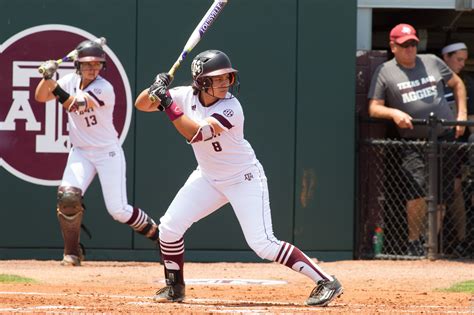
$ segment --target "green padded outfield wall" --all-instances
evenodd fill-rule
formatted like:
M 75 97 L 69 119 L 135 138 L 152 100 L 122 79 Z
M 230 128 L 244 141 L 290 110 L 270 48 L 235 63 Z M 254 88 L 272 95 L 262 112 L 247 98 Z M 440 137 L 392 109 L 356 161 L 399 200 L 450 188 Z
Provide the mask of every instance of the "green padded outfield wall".
M 353 247 L 354 215 L 354 175 L 355 143 L 354 136 L 355 120 L 355 108 L 354 104 L 355 92 L 354 80 L 355 76 L 356 16 L 356 1 L 334 0 L 300 0 L 298 14 L 299 25 L 298 37 L 296 113 L 297 129 L 296 135 L 295 188 L 295 243 L 307 250 L 316 250 L 316 256 L 327 257 L 331 256 L 351 258 Z
M 46 111 L 33 100 L 34 88 L 39 79 L 32 73 L 42 60 L 61 57 L 75 46 L 68 45 L 78 36 L 105 36 L 108 41 L 108 55 L 115 55 L 105 75 L 121 74 L 123 100 L 119 121 L 127 162 L 127 185 L 129 202 L 142 208 L 158 220 L 196 165 L 190 146 L 177 133 L 163 114 L 135 112 L 131 103 L 141 90 L 149 86 L 157 73 L 169 70 L 189 36 L 212 2 L 201 0 L 162 1 L 156 0 L 120 0 L 70 1 L 0 0 L 0 81 L 8 87 L 0 89 L 0 159 L 0 189 L 3 197 L 0 215 L 0 259 L 21 258 L 58 259 L 62 251 L 62 241 L 55 213 L 56 187 L 52 181 L 40 179 L 62 171 L 65 162 L 64 153 L 38 152 L 38 144 L 34 145 L 46 130 Z M 224 11 L 177 72 L 173 85 L 190 84 L 190 61 L 198 52 L 208 49 L 219 49 L 226 52 L 239 72 L 241 84 L 240 100 L 245 112 L 246 135 L 265 169 L 269 184 L 274 231 L 278 238 L 291 242 L 323 260 L 352 258 L 354 198 L 354 102 L 356 0 L 230 0 Z M 92 239 L 83 233 L 82 237 L 89 259 L 154 260 L 158 257 L 153 245 L 147 240 L 111 218 L 105 208 L 97 177 L 86 194 L 85 224 L 92 233 Z M 187 259 L 203 261 L 229 260 L 254 261 L 260 260 L 247 246 L 231 207 L 227 206 L 191 227 L 186 236 Z M 14 100 L 19 92 L 32 109 L 25 114 Z M 12 77 L 29 72 L 30 78 L 20 85 Z M 12 125 L 11 109 L 16 109 L 17 118 Z M 64 34 L 58 24 L 74 34 Z M 29 125 L 32 115 L 39 123 Z M 26 30 L 39 32 L 31 35 Z

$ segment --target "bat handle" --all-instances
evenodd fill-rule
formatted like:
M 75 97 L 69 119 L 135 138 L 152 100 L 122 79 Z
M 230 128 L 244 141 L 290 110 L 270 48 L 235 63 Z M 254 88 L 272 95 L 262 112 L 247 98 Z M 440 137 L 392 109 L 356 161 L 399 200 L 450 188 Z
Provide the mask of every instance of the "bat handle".
M 159 99 L 154 95 L 150 94 L 149 96 L 149 100 L 153 103 L 157 101 Z
M 70 57 L 67 56 L 61 59 L 56 60 L 56 61 L 58 65 L 65 61 L 70 61 Z M 45 67 L 41 66 L 38 68 L 38 72 L 41 74 L 42 74 L 46 71 Z
M 180 64 L 179 60 L 177 61 L 176 61 L 172 68 L 169 70 L 168 74 L 170 77 L 171 78 L 170 83 L 172 82 L 174 78 L 174 74 L 179 66 Z M 149 95 L 149 99 L 151 102 L 155 102 L 159 99 L 154 95 Z
M 178 61 L 175 62 L 175 63 L 169 71 L 168 73 L 171 78 L 171 82 L 174 78 L 174 75 L 177 69 L 180 65 L 179 59 Z
M 38 72 L 43 75 L 46 71 L 46 68 L 42 66 L 41 65 L 38 69 Z

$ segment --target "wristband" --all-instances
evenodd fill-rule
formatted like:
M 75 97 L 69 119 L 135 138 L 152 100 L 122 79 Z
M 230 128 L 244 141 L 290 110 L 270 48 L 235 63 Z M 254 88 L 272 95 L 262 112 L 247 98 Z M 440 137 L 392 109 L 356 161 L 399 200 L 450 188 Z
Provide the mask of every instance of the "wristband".
M 170 120 L 173 121 L 177 119 L 184 114 L 181 110 L 176 104 L 174 101 L 170 106 L 165 109 L 165 112 Z
M 166 93 L 164 97 L 160 97 L 161 103 L 160 107 L 161 105 L 164 108 L 166 108 L 170 106 L 173 102 L 173 100 L 169 91 L 166 91 Z
M 59 84 L 57 84 L 55 88 L 51 93 L 57 97 L 58 97 L 59 102 L 62 103 L 63 103 L 69 99 L 70 95 L 70 94 L 65 91 L 61 88 Z

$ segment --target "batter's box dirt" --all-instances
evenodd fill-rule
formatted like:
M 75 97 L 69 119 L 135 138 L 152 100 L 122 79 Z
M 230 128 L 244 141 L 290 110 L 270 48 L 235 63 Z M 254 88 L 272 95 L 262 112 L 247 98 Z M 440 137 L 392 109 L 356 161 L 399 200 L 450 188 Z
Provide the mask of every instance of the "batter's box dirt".
M 474 279 L 474 263 L 454 261 L 358 261 L 320 262 L 321 266 L 340 280 L 345 290 L 343 295 L 325 308 L 304 306 L 304 302 L 314 286 L 307 278 L 285 267 L 275 263 L 185 263 L 185 278 L 190 280 L 186 288 L 186 299 L 184 303 L 154 303 L 151 296 L 162 286 L 163 269 L 159 263 L 126 262 L 103 262 L 85 261 L 82 267 L 60 267 L 58 261 L 19 260 L 15 261 L 0 261 L 0 274 L 12 274 L 35 279 L 36 283 L 0 283 L 0 313 L 126 313 L 181 314 L 204 313 L 299 313 L 340 314 L 344 313 L 443 314 L 474 314 L 473 294 L 466 293 L 454 293 L 442 291 L 455 283 Z M 265 285 L 260 282 L 267 280 L 277 284 Z M 204 279 L 211 280 L 207 284 Z

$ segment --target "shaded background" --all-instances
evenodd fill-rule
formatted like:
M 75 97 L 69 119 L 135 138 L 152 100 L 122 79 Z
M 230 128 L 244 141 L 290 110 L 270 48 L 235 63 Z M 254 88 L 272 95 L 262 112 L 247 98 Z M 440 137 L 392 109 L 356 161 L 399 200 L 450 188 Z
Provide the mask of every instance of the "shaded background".
M 274 230 L 278 238 L 292 242 L 310 255 L 325 260 L 353 258 L 355 121 L 356 0 L 240 0 L 230 1 L 217 20 L 178 71 L 173 85 L 190 84 L 190 62 L 195 55 L 206 49 L 218 49 L 226 52 L 239 72 L 241 83 L 239 99 L 243 106 L 246 119 L 246 136 L 264 167 L 268 178 Z M 131 86 L 133 98 L 150 85 L 157 73 L 169 70 L 191 33 L 210 5 L 212 1 L 100 0 L 68 1 L 0 0 L 0 43 L 26 28 L 44 24 L 67 24 L 107 38 L 109 47 L 117 56 L 126 70 Z M 191 148 L 161 113 L 134 112 L 124 148 L 127 160 L 127 179 L 129 202 L 146 210 L 157 221 L 196 165 Z M 56 187 L 35 185 L 15 177 L 1 167 L 0 172 L 0 191 L 2 198 L 0 209 L 0 259 L 20 258 L 58 259 L 62 252 L 62 241 L 55 211 Z M 87 259 L 156 260 L 156 249 L 147 239 L 133 233 L 129 227 L 114 221 L 106 211 L 97 177 L 85 195 L 86 210 L 84 222 L 92 234 L 92 240 L 83 234 L 81 239 L 87 250 Z M 232 209 L 228 206 L 193 226 L 186 235 L 187 259 L 197 261 L 233 260 L 238 261 L 258 261 L 258 257 L 248 248 Z M 10 106 L 11 95 L 0 95 L 0 106 Z

